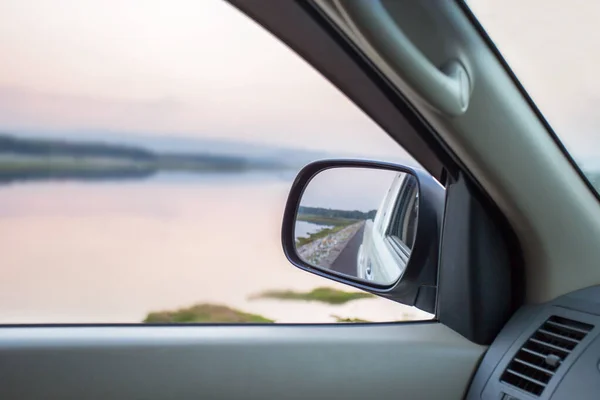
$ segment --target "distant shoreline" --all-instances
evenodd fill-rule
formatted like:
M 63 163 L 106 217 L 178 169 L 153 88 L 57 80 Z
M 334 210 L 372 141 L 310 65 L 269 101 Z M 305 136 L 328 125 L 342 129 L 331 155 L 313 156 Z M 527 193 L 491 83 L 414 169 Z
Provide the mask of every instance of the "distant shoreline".
M 132 179 L 149 177 L 160 172 L 181 172 L 202 174 L 211 173 L 236 173 L 268 171 L 281 171 L 297 169 L 295 165 L 267 159 L 204 153 L 158 153 L 140 147 L 124 146 L 102 143 L 77 142 L 43 139 L 19 138 L 7 135 L 0 135 L 0 182 L 25 180 L 64 179 Z

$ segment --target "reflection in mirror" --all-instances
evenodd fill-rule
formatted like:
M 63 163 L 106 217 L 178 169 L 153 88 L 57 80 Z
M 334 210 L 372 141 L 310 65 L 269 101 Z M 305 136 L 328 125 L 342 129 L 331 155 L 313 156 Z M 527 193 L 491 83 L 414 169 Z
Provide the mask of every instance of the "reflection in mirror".
M 382 285 L 391 285 L 399 279 L 405 268 L 415 241 L 419 199 L 416 178 L 408 173 L 378 169 L 349 167 L 339 167 L 321 171 L 308 183 L 302 196 L 296 217 L 295 228 L 295 242 L 297 255 L 311 266 Z

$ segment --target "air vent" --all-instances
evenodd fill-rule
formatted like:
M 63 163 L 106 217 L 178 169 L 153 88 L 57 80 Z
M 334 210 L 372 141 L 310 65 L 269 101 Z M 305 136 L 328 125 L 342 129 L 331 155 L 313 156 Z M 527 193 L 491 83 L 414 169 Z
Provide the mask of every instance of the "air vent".
M 592 325 L 556 316 L 552 316 L 528 339 L 509 364 L 501 377 L 501 381 L 536 396 L 541 395 L 547 385 L 565 359 L 586 336 L 593 327 Z

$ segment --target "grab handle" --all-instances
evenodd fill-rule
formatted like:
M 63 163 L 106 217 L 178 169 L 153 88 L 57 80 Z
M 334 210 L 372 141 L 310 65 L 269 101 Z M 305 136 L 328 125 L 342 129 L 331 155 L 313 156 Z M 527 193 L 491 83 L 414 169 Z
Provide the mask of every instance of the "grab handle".
M 457 60 L 449 60 L 439 69 L 431 63 L 401 30 L 382 4 L 380 0 L 334 0 L 336 7 L 352 30 L 364 44 L 368 46 L 392 68 L 419 95 L 431 106 L 443 113 L 453 116 L 462 115 L 467 109 L 470 101 L 471 87 L 468 72 L 462 63 Z

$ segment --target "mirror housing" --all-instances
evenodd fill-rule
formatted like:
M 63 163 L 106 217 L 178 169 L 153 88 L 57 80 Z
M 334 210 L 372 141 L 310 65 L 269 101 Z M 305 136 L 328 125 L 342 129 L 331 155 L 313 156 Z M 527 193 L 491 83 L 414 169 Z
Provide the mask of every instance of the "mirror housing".
M 297 267 L 306 271 L 410 306 L 414 306 L 429 313 L 435 313 L 435 304 L 437 284 L 438 259 L 445 199 L 445 189 L 441 184 L 425 171 L 389 163 L 355 160 L 324 160 L 308 164 L 298 174 L 292 185 L 287 201 L 282 224 L 282 240 L 283 250 L 288 260 Z M 389 171 L 408 174 L 415 178 L 418 189 L 418 208 L 417 223 L 413 247 L 410 256 L 402 274 L 396 281 L 388 285 L 383 285 L 376 282 L 367 281 L 309 264 L 298 255 L 296 248 L 295 224 L 301 201 L 306 188 L 317 174 L 333 168 L 362 168 Z

